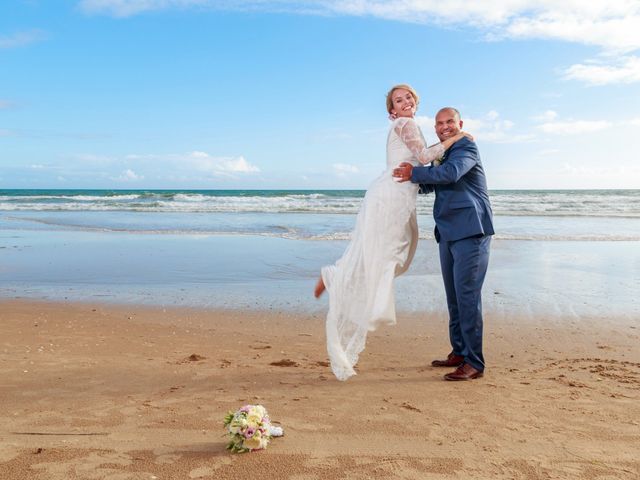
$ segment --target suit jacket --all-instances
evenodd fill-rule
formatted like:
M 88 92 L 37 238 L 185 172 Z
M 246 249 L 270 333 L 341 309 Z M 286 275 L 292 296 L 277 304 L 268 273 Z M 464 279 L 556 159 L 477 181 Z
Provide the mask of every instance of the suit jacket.
M 428 193 L 435 190 L 436 196 L 433 213 L 436 224 L 435 231 L 436 241 L 454 241 L 474 236 L 494 235 L 492 212 L 487 189 L 486 179 L 476 144 L 465 137 L 448 149 L 440 166 L 413 167 L 411 182 L 421 184 L 421 193 Z

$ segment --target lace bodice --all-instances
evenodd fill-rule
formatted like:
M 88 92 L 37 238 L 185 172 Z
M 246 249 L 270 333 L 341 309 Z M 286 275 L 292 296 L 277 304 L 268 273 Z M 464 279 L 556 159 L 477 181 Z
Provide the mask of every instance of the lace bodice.
M 444 147 L 439 143 L 427 148 L 426 143 L 414 118 L 401 117 L 394 121 L 390 130 L 387 143 L 387 168 L 392 168 L 403 162 L 409 162 L 414 165 L 423 164 L 427 164 L 440 158 L 444 153 Z

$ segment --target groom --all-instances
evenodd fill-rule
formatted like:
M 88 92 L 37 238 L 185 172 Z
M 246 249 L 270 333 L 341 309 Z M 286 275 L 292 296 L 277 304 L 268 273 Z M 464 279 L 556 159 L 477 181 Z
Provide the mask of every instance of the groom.
M 433 212 L 436 225 L 435 238 L 439 245 L 440 262 L 446 293 L 449 315 L 449 333 L 452 349 L 446 360 L 433 360 L 432 365 L 438 367 L 458 367 L 443 377 L 447 380 L 469 380 L 481 377 L 485 367 L 482 349 L 483 320 L 482 315 L 481 291 L 488 264 L 490 241 L 493 234 L 492 214 L 484 172 L 476 144 L 465 137 L 454 144 L 447 150 L 439 166 L 414 167 L 409 163 L 401 163 L 394 171 L 393 176 L 402 181 L 410 181 L 421 184 L 421 194 L 435 191 L 436 197 Z M 441 109 L 436 115 L 435 130 L 441 142 L 459 133 L 463 124 L 457 109 L 450 107 Z

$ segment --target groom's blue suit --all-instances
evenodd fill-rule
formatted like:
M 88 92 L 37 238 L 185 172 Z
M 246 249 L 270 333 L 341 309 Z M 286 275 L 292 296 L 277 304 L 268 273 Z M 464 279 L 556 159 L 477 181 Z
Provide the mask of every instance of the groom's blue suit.
M 446 293 L 450 319 L 449 323 L 450 337 L 453 353 L 464 357 L 466 362 L 479 371 L 485 370 L 482 350 L 483 319 L 482 314 L 481 291 L 489 260 L 490 236 L 494 234 L 491 209 L 485 176 L 476 144 L 465 137 L 449 147 L 440 166 L 415 167 L 412 171 L 411 182 L 421 184 L 421 193 L 436 192 L 433 213 L 436 225 L 435 236 L 439 246 L 441 266 Z

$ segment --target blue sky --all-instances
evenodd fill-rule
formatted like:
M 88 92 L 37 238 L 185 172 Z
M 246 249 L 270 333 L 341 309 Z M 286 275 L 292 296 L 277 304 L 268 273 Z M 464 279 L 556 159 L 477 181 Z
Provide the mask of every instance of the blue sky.
M 411 83 L 422 96 L 418 119 L 430 144 L 436 141 L 432 117 L 440 106 L 456 106 L 461 110 L 466 129 L 476 136 L 491 189 L 530 188 L 640 188 L 640 160 L 634 140 L 640 136 L 640 1 L 601 1 L 493 0 L 479 1 L 342 1 L 86 0 L 80 1 L 8 0 L 0 3 L 0 188 L 206 188 L 364 188 L 384 169 L 387 126 L 384 93 L 395 83 Z

